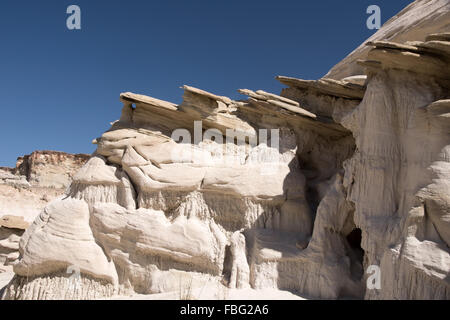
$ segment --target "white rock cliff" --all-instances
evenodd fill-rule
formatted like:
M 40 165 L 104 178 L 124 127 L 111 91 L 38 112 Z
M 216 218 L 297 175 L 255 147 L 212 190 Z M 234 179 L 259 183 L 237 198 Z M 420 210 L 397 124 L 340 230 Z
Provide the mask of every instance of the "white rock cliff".
M 330 71 L 329 76 L 315 81 L 282 76 L 276 78 L 287 86 L 280 95 L 258 90 L 240 89 L 246 100 L 237 101 L 185 85 L 183 101 L 180 105 L 137 94 L 125 93 L 119 95 L 123 105 L 121 118 L 95 142 L 97 149 L 90 159 L 75 175 L 65 195 L 46 206 L 20 239 L 18 262 L 14 264 L 15 276 L 4 290 L 3 299 L 83 299 L 111 297 L 115 295 L 150 294 L 177 290 L 181 278 L 194 279 L 194 283 L 204 283 L 204 277 L 232 288 L 275 289 L 286 290 L 313 298 L 418 299 L 450 299 L 450 6 L 448 1 L 417 0 L 392 19 L 364 45 Z M 380 272 L 380 286 L 366 286 L 374 265 Z M 80 271 L 79 286 L 73 287 L 72 269 Z

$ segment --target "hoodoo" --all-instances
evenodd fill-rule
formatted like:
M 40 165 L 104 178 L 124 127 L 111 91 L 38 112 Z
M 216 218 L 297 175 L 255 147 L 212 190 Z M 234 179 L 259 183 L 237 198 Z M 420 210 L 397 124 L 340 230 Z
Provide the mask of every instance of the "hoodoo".
M 184 85 L 183 101 L 180 105 L 127 91 L 119 96 L 123 106 L 121 118 L 95 141 L 97 149 L 84 166 L 74 175 L 65 195 L 48 204 L 20 239 L 19 256 L 14 266 L 15 276 L 4 290 L 3 299 L 84 299 L 180 291 L 180 283 L 202 288 L 207 282 L 234 289 L 280 289 L 313 298 L 408 299 L 450 299 L 450 28 L 450 5 L 448 1 L 423 1 L 417 0 L 389 21 L 370 39 L 331 70 L 326 77 L 316 80 L 305 80 L 284 76 L 276 77 L 285 87 L 279 95 L 261 90 L 239 89 L 244 99 L 239 101 Z M 67 269 L 76 267 L 80 272 L 79 286 L 73 289 Z M 366 286 L 373 269 L 380 272 L 379 286 Z M 260 135 L 261 129 L 268 134 L 265 138 Z

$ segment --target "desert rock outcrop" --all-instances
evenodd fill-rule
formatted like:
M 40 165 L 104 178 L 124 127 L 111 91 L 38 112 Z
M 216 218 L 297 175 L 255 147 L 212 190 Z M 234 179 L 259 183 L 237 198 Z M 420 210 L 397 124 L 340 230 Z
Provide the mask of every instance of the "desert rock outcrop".
M 94 139 L 97 149 L 89 160 L 75 175 L 64 196 L 46 206 L 20 239 L 20 257 L 14 268 L 15 276 L 4 291 L 4 299 L 82 299 L 110 297 L 117 294 L 147 294 L 176 291 L 181 278 L 190 278 L 195 283 L 214 281 L 232 288 L 275 289 L 287 290 L 315 298 L 416 299 L 450 299 L 450 229 L 449 225 L 450 195 L 450 42 L 448 30 L 448 1 L 416 1 L 368 42 L 358 55 L 357 67 L 340 72 L 338 67 L 332 72 L 334 79 L 305 80 L 282 76 L 276 78 L 287 87 L 278 95 L 261 90 L 239 89 L 245 99 L 237 101 L 185 85 L 183 101 L 180 105 L 129 92 L 119 95 L 123 106 L 121 117 L 100 137 Z M 422 17 L 429 35 L 417 38 L 409 35 L 413 27 L 408 16 Z M 406 41 L 388 41 L 396 22 Z M 379 286 L 367 286 L 370 270 L 379 270 Z M 78 270 L 77 286 L 73 287 L 71 270 Z

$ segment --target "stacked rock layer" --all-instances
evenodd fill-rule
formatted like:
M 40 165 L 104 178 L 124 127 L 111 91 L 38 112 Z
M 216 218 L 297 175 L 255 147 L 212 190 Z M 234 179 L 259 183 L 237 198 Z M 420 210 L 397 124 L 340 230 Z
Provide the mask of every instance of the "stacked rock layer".
M 180 105 L 137 94 L 124 93 L 119 96 L 124 105 L 121 116 L 103 136 L 94 140 L 98 150 L 74 177 L 65 197 L 54 201 L 46 207 L 20 240 L 20 259 L 13 267 L 16 275 L 4 292 L 4 299 L 98 298 L 121 294 L 148 294 L 177 290 L 180 278 L 188 276 L 200 280 L 206 276 L 231 288 L 274 288 L 291 291 L 315 298 L 417 299 L 450 299 L 450 81 L 450 33 L 431 34 L 423 41 L 412 41 L 400 44 L 386 41 L 369 41 L 366 57 L 357 62 L 363 72 L 340 80 L 325 78 L 314 81 L 281 76 L 277 79 L 287 86 L 280 95 L 258 90 L 240 89 L 246 100 L 237 101 L 185 85 L 183 101 Z M 367 286 L 371 270 L 379 271 L 380 281 L 374 286 Z M 70 286 L 74 270 L 79 272 L 77 286 Z

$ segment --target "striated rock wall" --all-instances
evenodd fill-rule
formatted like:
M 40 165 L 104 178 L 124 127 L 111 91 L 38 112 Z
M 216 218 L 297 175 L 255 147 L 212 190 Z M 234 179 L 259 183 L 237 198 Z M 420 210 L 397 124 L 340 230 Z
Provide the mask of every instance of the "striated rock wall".
M 407 41 L 424 41 L 428 34 L 449 32 L 450 26 L 450 4 L 448 0 L 416 0 L 409 5 L 396 15 L 390 19 L 375 33 L 366 41 L 389 41 L 399 43 L 403 43 Z M 361 59 L 367 59 L 367 55 L 370 49 L 363 43 L 335 66 L 324 76 L 325 78 L 340 79 L 351 76 L 364 74 L 364 68 L 357 61 Z
M 16 168 L 12 168 L 0 167 L 0 217 L 4 215 L 11 215 L 24 217 L 26 221 L 31 222 L 50 201 L 63 194 L 66 188 L 70 185 L 73 175 L 86 163 L 90 156 L 86 154 L 71 154 L 55 151 L 36 151 L 29 155 L 17 158 Z
M 26 177 L 28 182 L 32 185 L 36 185 L 41 187 L 56 188 L 66 188 L 71 183 L 73 175 L 77 172 L 80 167 L 84 165 L 90 156 L 86 154 L 69 154 L 64 152 L 52 151 L 36 151 L 31 154 L 19 157 L 16 164 L 15 172 Z
M 450 299 L 450 229 L 449 225 L 450 191 L 450 33 L 438 33 L 419 38 L 407 36 L 414 27 L 406 16 L 415 17 L 420 11 L 427 30 L 447 31 L 448 4 L 441 1 L 416 1 L 395 19 L 390 21 L 365 47 L 355 70 L 351 65 L 343 77 L 305 80 L 282 76 L 276 78 L 287 87 L 278 95 L 259 90 L 240 89 L 246 99 L 237 101 L 185 85 L 181 105 L 133 93 L 121 93 L 122 115 L 103 136 L 94 140 L 98 150 L 75 175 L 65 195 L 46 206 L 20 239 L 19 260 L 14 266 L 15 277 L 4 291 L 3 299 L 84 299 L 110 297 L 116 294 L 148 294 L 180 290 L 181 279 L 190 278 L 193 286 L 210 281 L 224 284 L 230 288 L 279 289 L 292 291 L 313 298 L 420 299 Z M 376 41 L 392 31 L 396 20 L 408 42 Z M 370 270 L 378 270 L 379 285 L 368 286 Z M 73 289 L 69 270 L 78 270 L 77 286 Z
M 15 168 L 0 167 L 0 272 L 7 270 L 14 264 L 19 256 L 19 240 L 27 227 L 46 206 L 51 201 L 63 195 L 70 183 L 75 172 L 86 163 L 90 156 L 86 154 L 70 154 L 54 151 L 36 151 L 31 154 L 18 158 Z

